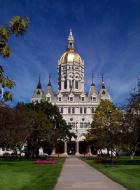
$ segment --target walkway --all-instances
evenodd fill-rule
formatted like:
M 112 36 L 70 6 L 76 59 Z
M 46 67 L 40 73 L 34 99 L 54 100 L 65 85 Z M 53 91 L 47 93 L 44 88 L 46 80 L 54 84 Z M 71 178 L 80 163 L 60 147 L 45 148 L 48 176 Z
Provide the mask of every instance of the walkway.
M 126 190 L 125 188 L 118 184 L 114 182 L 110 179 L 105 176 L 104 175 L 93 168 L 89 166 L 84 162 L 76 158 L 67 158 L 64 164 L 61 174 L 55 187 L 54 190 Z

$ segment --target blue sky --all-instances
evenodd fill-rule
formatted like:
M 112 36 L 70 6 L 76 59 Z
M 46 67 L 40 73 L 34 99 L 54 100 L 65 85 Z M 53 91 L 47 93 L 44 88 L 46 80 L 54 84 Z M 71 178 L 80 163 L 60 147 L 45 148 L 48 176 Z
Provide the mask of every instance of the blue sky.
M 9 42 L 12 48 L 12 55 L 10 59 L 4 60 L 0 57 L 0 62 L 4 67 L 9 77 L 16 81 L 16 87 L 13 89 L 14 97 L 12 104 L 14 104 L 19 101 L 29 102 L 40 75 L 43 86 L 45 89 L 47 86 L 48 78 L 48 74 L 51 73 L 52 82 L 54 90 L 57 90 L 57 66 L 58 60 L 67 47 L 67 39 L 70 27 L 72 28 L 75 39 L 75 45 L 77 50 L 85 62 L 85 88 L 88 92 L 91 81 L 91 72 L 93 71 L 97 88 L 99 88 L 101 79 L 99 78 L 103 72 L 105 83 L 109 90 L 113 100 L 117 104 L 124 104 L 135 86 L 135 80 L 138 75 L 140 75 L 140 0 L 134 0 L 73 0 L 69 1 L 65 0 L 6 0 L 0 0 L 0 25 L 7 24 L 11 17 L 18 15 L 24 16 L 28 16 L 30 20 L 30 25 L 26 34 L 20 38 L 12 38 Z

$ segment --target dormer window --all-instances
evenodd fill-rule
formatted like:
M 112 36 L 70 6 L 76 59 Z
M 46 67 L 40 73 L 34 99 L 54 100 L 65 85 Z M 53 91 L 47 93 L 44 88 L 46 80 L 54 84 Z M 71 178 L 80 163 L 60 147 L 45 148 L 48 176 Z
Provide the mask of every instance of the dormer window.
M 68 99 L 72 102 L 73 101 L 73 97 L 71 97 Z
M 96 97 L 91 96 L 91 100 L 95 102 L 96 102 L 97 98 L 96 100 Z
M 50 100 L 50 97 L 46 97 L 46 99 L 49 103 Z

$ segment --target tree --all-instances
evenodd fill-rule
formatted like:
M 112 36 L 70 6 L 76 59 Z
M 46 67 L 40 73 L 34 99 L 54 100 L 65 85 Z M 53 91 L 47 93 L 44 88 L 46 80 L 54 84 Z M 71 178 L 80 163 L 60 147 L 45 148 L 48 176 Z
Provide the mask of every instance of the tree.
M 6 107 L 2 107 L 0 110 L 0 147 L 8 147 L 14 150 L 21 150 L 22 147 L 25 142 L 26 137 L 28 133 L 28 130 L 24 124 L 23 119 L 24 121 L 24 118 L 21 113 L 18 112 L 14 109 Z
M 8 41 L 12 35 L 21 36 L 25 33 L 29 23 L 29 21 L 27 17 L 14 16 L 10 21 L 9 24 L 5 26 L 1 26 L 0 29 L 0 55 L 4 58 L 9 58 L 11 54 L 11 48 L 8 43 Z M 0 91 L 1 97 L 1 102 L 5 101 L 12 100 L 12 95 L 8 89 L 10 89 L 14 87 L 15 86 L 15 82 L 12 80 L 8 78 L 9 77 L 5 75 L 4 69 L 1 64 L 0 67 L 0 87 L 1 93 Z M 3 93 L 3 89 L 5 89 L 4 91 Z
M 87 140 L 95 146 L 98 151 L 98 152 L 102 153 L 103 148 L 104 149 L 107 149 L 108 155 L 108 156 L 111 155 L 111 160 L 113 152 L 119 151 L 120 149 L 121 139 L 121 130 L 122 116 L 122 112 L 111 102 L 107 100 L 101 100 L 100 104 L 97 108 L 93 116 L 93 121 L 87 135 Z M 111 152 L 111 154 L 108 153 Z
M 17 109 L 20 113 L 24 112 L 25 122 L 26 127 L 27 125 L 28 131 L 28 135 L 26 139 L 28 150 L 28 156 L 32 157 L 37 156 L 38 156 L 38 151 L 41 146 L 45 143 L 45 144 L 49 144 L 55 147 L 59 139 L 60 140 L 65 140 L 72 137 L 73 135 L 70 131 L 71 127 L 66 124 L 65 120 L 64 120 L 59 112 L 58 107 L 49 103 L 45 101 L 39 102 L 41 103 L 35 102 L 37 103 L 21 104 L 21 103 L 16 106 L 16 111 Z
M 131 159 L 133 159 L 137 149 L 140 144 L 140 83 L 137 90 L 137 91 L 131 94 L 126 108 L 126 111 L 124 119 L 124 149 L 128 151 L 130 153 Z

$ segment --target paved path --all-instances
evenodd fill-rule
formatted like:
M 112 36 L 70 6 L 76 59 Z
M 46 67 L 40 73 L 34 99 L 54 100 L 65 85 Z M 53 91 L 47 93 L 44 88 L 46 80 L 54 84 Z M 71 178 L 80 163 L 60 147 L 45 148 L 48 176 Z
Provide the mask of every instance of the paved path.
M 125 188 L 118 184 L 114 182 L 110 179 L 105 176 L 104 175 L 88 165 L 84 162 L 76 158 L 67 158 L 64 164 L 61 174 L 55 187 L 54 190 L 126 190 Z

